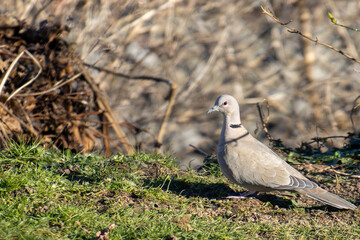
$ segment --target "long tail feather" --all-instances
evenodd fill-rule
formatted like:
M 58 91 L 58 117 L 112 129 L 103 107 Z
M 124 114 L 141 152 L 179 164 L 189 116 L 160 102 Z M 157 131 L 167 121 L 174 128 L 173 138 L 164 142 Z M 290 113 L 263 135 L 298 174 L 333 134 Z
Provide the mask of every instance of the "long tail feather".
M 314 199 L 324 203 L 340 209 L 353 209 L 351 210 L 357 209 L 355 205 L 345 200 L 338 196 L 323 189 L 319 187 L 318 188 L 312 189 L 305 189 L 297 191 L 299 192 Z

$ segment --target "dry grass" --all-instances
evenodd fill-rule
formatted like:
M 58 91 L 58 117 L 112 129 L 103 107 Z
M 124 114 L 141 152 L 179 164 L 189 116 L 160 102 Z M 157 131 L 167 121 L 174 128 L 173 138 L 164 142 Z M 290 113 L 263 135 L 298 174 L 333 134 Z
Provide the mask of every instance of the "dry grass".
M 193 158 L 191 144 L 197 145 L 209 152 L 215 150 L 220 124 L 205 114 L 217 96 L 223 93 L 232 94 L 241 102 L 243 122 L 251 131 L 255 129 L 258 118 L 255 103 L 268 99 L 270 106 L 270 117 L 269 130 L 273 137 L 282 139 L 287 145 L 296 146 L 302 141 L 318 136 L 343 135 L 353 130 L 349 116 L 351 112 L 354 99 L 358 96 L 360 88 L 358 66 L 344 57 L 322 46 L 305 41 L 298 36 L 287 32 L 286 28 L 275 23 L 261 12 L 260 6 L 270 9 L 284 22 L 292 21 L 289 25 L 314 38 L 333 46 L 359 59 L 360 34 L 334 25 L 330 21 L 327 14 L 328 10 L 343 24 L 359 28 L 360 23 L 359 4 L 358 0 L 340 1 L 270 1 L 185 1 L 179 0 L 165 1 L 161 0 L 149 1 L 96 1 L 82 0 L 36 1 L 2 0 L 1 9 L 9 14 L 15 15 L 31 24 L 47 19 L 61 22 L 72 29 L 65 37 L 75 48 L 84 62 L 129 75 L 144 75 L 165 78 L 178 85 L 178 91 L 173 111 L 166 129 L 163 150 L 170 149 L 183 158 Z M 164 84 L 148 81 L 134 81 L 89 68 L 91 75 L 109 95 L 111 105 L 119 122 L 129 122 L 147 131 L 132 132 L 126 130 L 132 144 L 146 150 L 152 150 L 168 105 L 167 97 L 168 89 Z M 338 146 L 342 144 L 341 140 L 329 139 L 328 146 Z M 360 119 L 354 113 L 354 122 L 356 127 Z

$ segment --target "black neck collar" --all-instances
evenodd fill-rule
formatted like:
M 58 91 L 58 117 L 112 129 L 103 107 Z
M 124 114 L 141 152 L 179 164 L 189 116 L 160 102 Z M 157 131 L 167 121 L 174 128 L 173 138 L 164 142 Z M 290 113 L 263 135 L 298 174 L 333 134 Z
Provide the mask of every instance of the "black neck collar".
M 230 127 L 233 128 L 239 128 L 243 125 L 240 123 L 238 124 L 230 124 Z

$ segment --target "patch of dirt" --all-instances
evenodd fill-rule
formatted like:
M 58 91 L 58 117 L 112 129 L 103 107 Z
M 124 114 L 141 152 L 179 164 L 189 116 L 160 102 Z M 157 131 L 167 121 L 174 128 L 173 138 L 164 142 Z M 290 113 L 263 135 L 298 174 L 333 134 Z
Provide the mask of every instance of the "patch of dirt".
M 227 217 L 240 222 L 256 222 L 274 224 L 298 224 L 312 226 L 322 225 L 327 226 L 342 226 L 348 224 L 354 224 L 360 221 L 359 207 L 355 210 L 340 210 L 323 204 L 310 198 L 299 194 L 283 192 L 272 192 L 274 193 L 260 194 L 255 198 L 227 200 L 220 200 L 215 209 L 212 205 L 212 201 L 208 199 L 209 207 L 198 213 L 195 209 L 189 209 L 188 211 L 199 216 L 209 215 L 210 216 L 219 216 L 226 215 Z M 315 164 L 304 164 L 300 166 L 295 166 L 303 173 L 308 176 L 319 176 L 315 180 L 322 187 L 342 197 L 355 200 L 355 205 L 360 205 L 359 192 L 359 184 L 358 179 L 349 177 L 338 183 L 334 182 L 329 183 L 327 182 L 323 183 L 322 180 L 330 175 L 336 181 L 335 175 L 331 168 L 325 165 Z M 292 205 L 293 200 L 302 208 L 298 208 Z
M 136 172 L 146 179 L 143 185 L 146 188 L 159 187 L 172 192 L 180 198 L 194 198 L 193 202 L 189 204 L 185 210 L 176 209 L 172 202 L 164 200 L 156 200 L 133 193 L 129 193 L 121 191 L 106 191 L 96 195 L 97 211 L 106 211 L 112 200 L 121 203 L 119 207 L 132 207 L 135 212 L 152 211 L 158 209 L 171 209 L 180 213 L 179 217 L 174 219 L 174 223 L 184 230 L 191 231 L 189 219 L 195 217 L 204 217 L 210 220 L 217 217 L 224 217 L 239 224 L 252 222 L 270 225 L 285 225 L 289 224 L 313 227 L 323 226 L 332 227 L 356 224 L 360 221 L 359 209 L 353 210 L 341 210 L 328 206 L 298 193 L 284 192 L 275 192 L 263 194 L 245 199 L 226 199 L 225 196 L 237 194 L 234 190 L 242 189 L 226 181 L 213 183 L 204 182 L 192 172 L 180 170 L 169 172 L 169 168 L 153 163 L 140 164 Z M 344 198 L 355 200 L 355 205 L 359 205 L 359 183 L 356 178 L 345 176 L 337 185 L 333 170 L 326 165 L 305 163 L 301 165 L 295 165 L 302 173 L 316 181 L 322 187 Z M 201 198 L 202 206 L 200 212 L 196 198 Z M 329 176 L 333 177 L 334 182 L 326 180 Z M 201 172 L 202 176 L 207 177 L 206 173 Z M 165 177 L 171 176 L 171 181 Z M 162 173 L 156 176 L 156 172 Z
M 23 188 L 15 190 L 10 193 L 12 197 L 13 196 L 14 197 L 21 196 L 25 193 L 30 195 L 34 193 L 37 190 L 28 187 L 26 186 Z
M 305 163 L 301 165 L 294 165 L 293 167 L 297 168 L 301 172 L 308 178 L 319 184 L 323 188 L 327 190 L 344 198 L 356 199 L 357 206 L 360 202 L 359 195 L 360 186 L 359 181 L 359 175 L 352 175 L 345 172 L 342 165 L 335 165 L 331 167 L 327 165 L 319 164 L 315 164 Z
M 188 198 L 197 197 L 203 197 L 202 202 L 206 206 L 199 211 L 195 202 L 187 208 L 186 213 L 192 216 L 213 218 L 220 216 L 227 218 L 232 221 L 245 222 L 254 222 L 268 224 L 296 224 L 312 227 L 321 226 L 344 226 L 347 224 L 355 224 L 360 221 L 359 209 L 354 210 L 342 210 L 334 208 L 297 193 L 287 192 L 273 192 L 259 195 L 245 199 L 225 199 L 226 196 L 236 194 L 232 187 L 239 188 L 227 182 L 214 184 L 206 183 L 201 183 L 187 182 L 184 177 L 190 173 L 183 171 L 178 171 L 171 181 L 169 186 L 165 183 L 167 189 L 175 194 Z M 359 184 L 358 179 L 343 176 L 343 180 L 336 182 L 336 174 L 333 169 L 326 165 L 316 164 L 305 164 L 301 165 L 295 165 L 303 174 L 317 182 L 320 186 L 344 198 L 355 200 L 354 204 L 358 206 L 360 204 L 359 193 Z M 325 180 L 330 176 L 333 181 Z M 181 225 L 181 218 L 179 225 L 186 228 L 186 225 Z M 158 185 L 165 180 L 160 179 Z M 341 169 L 340 165 L 339 167 L 335 169 Z
M 187 210 L 188 214 L 193 214 L 198 217 L 206 217 L 210 218 L 221 216 L 225 216 L 233 221 L 244 222 L 249 222 L 269 224 L 287 224 L 311 226 L 313 227 L 318 225 L 329 226 L 342 226 L 348 224 L 356 224 L 360 219 L 359 210 L 351 211 L 338 210 L 330 207 L 311 207 L 297 210 L 296 208 L 292 207 L 283 208 L 276 205 L 274 206 L 255 198 L 248 199 L 226 200 L 221 200 L 215 205 L 211 200 L 207 200 L 208 206 L 199 211 L 194 207 L 190 206 Z M 297 199 L 295 201 L 302 202 L 303 198 Z M 309 201 L 305 205 L 312 206 Z M 277 194 L 277 196 L 282 196 L 282 194 Z

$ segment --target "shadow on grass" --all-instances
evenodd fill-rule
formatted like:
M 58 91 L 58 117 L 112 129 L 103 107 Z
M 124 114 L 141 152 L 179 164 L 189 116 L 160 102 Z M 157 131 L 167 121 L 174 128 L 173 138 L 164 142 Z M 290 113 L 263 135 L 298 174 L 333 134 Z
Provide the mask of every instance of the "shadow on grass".
M 290 208 L 294 208 L 294 206 L 291 200 L 281 197 L 274 195 L 263 193 L 258 193 L 255 198 L 264 203 L 268 203 L 267 202 L 271 203 L 272 206 L 277 206 L 280 208 L 284 208 L 288 209 Z
M 161 187 L 161 189 L 165 191 L 169 191 L 177 195 L 180 195 L 188 198 L 193 197 L 200 197 L 210 199 L 214 199 L 218 200 L 222 199 L 226 199 L 227 196 L 236 196 L 240 194 L 232 189 L 225 183 L 200 183 L 188 182 L 182 179 L 159 179 L 157 180 L 151 179 L 146 180 L 144 185 L 148 188 L 152 188 Z M 278 206 L 279 208 L 283 208 L 287 209 L 298 208 L 294 204 L 292 200 L 275 194 L 260 193 L 255 196 L 250 196 L 250 198 L 255 198 L 263 203 L 269 203 L 273 206 Z M 339 209 L 326 205 L 319 203 L 320 205 L 309 206 L 304 208 L 307 212 L 315 210 L 320 210 L 330 212 L 347 211 L 345 210 Z M 240 202 L 244 199 L 234 199 L 230 201 L 238 201 Z M 297 196 L 293 200 L 298 201 Z
M 177 195 L 180 195 L 186 197 L 200 197 L 212 199 L 218 199 L 227 196 L 229 192 L 233 192 L 233 190 L 223 183 L 201 183 L 187 182 L 186 180 L 174 179 L 169 180 L 167 179 L 159 179 L 157 180 L 151 179 L 146 180 L 144 185 L 149 188 L 157 187 L 161 187 L 162 190 L 166 191 L 170 191 Z
M 183 196 L 188 198 L 191 197 L 201 197 L 209 199 L 226 199 L 227 196 L 236 196 L 240 194 L 232 189 L 225 183 L 200 183 L 188 182 L 184 180 L 180 179 L 171 179 L 171 181 L 163 179 L 155 180 L 149 179 L 144 183 L 148 188 L 157 187 L 161 187 L 165 191 L 170 191 L 175 194 Z M 294 208 L 292 201 L 282 197 L 277 196 L 270 194 L 263 193 L 255 196 L 250 196 L 250 198 L 255 198 L 264 203 L 268 202 L 272 204 L 271 205 L 280 207 L 281 208 Z M 231 201 L 242 201 L 242 199 L 234 199 Z
M 340 209 L 327 205 L 317 202 L 321 205 L 316 205 L 312 206 L 310 205 L 306 207 L 300 207 L 294 206 L 293 201 L 280 196 L 279 196 L 272 194 L 260 193 L 255 197 L 259 200 L 264 203 L 268 202 L 272 204 L 273 206 L 277 206 L 280 208 L 284 208 L 288 209 L 293 208 L 304 208 L 306 212 L 308 212 L 314 210 L 320 210 L 330 212 L 335 212 L 344 211 L 344 209 Z M 298 197 L 295 197 L 294 200 L 295 202 L 299 201 Z

